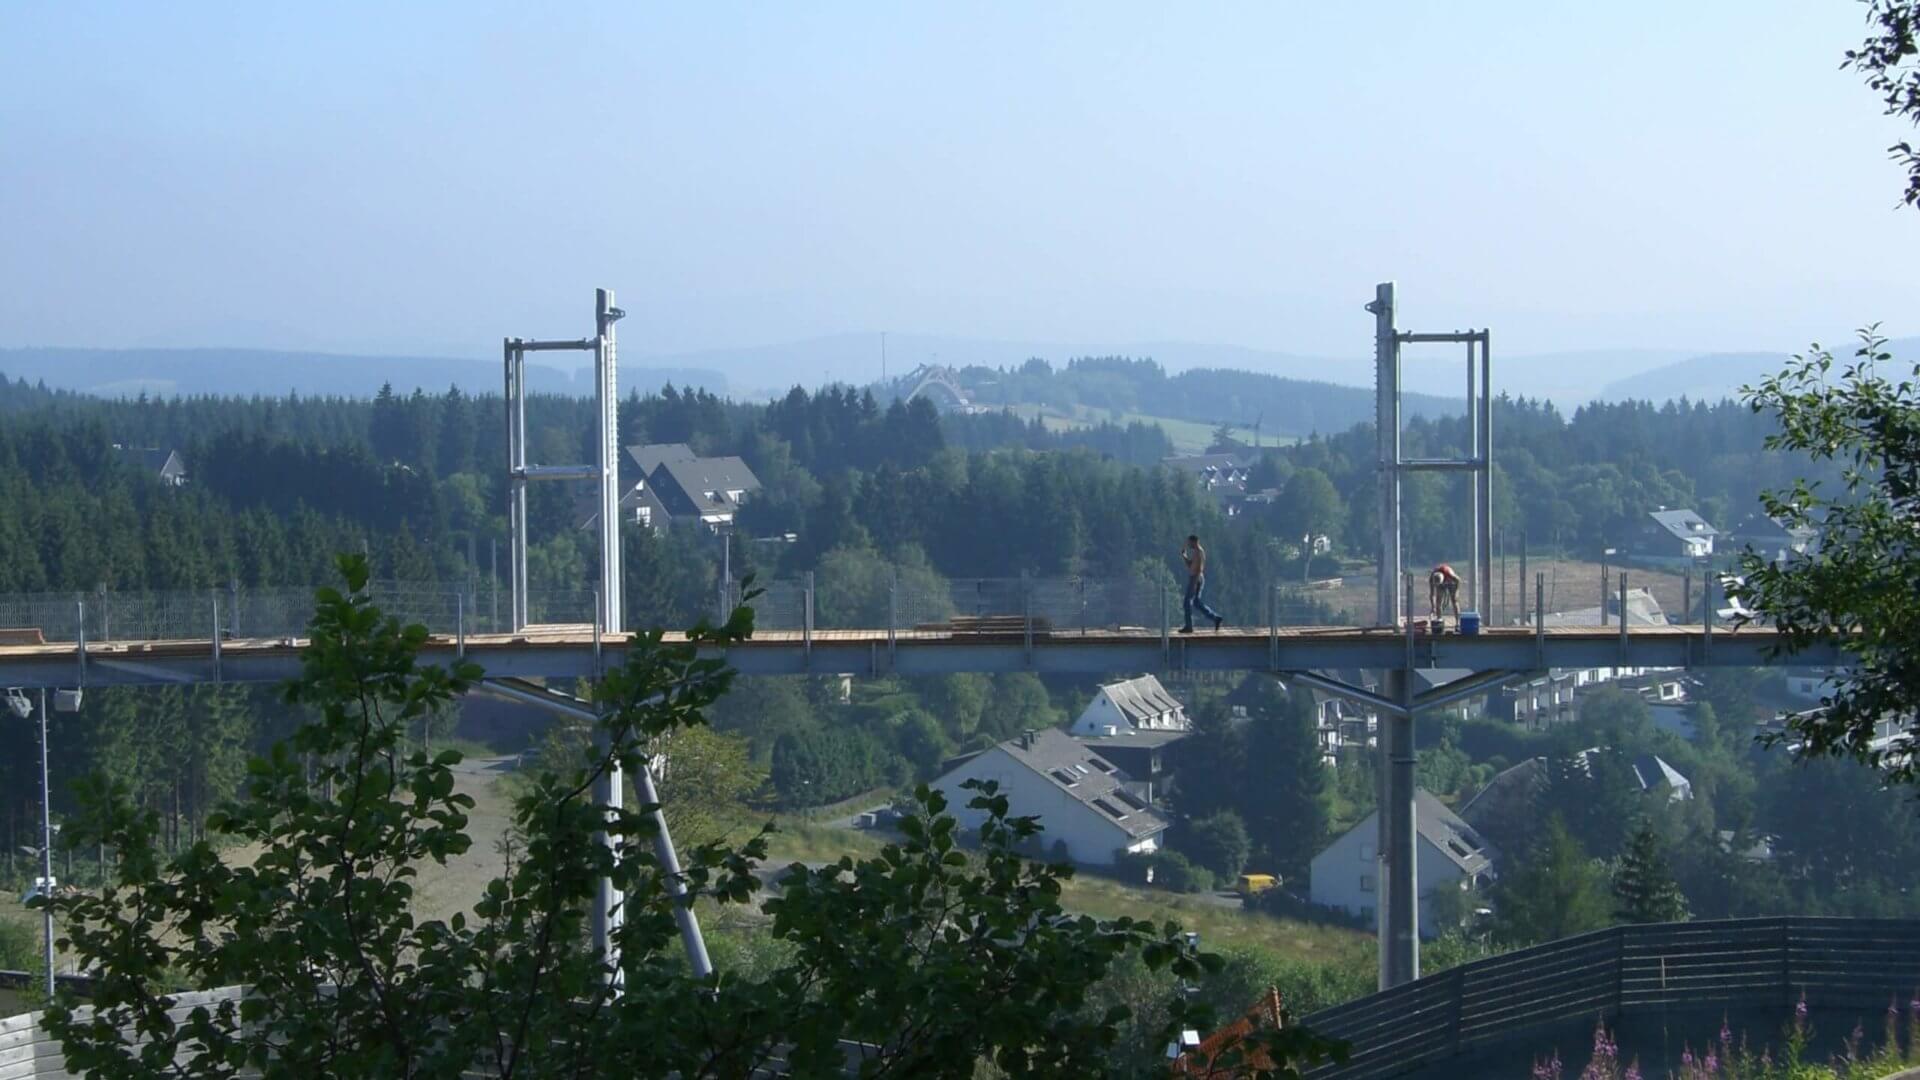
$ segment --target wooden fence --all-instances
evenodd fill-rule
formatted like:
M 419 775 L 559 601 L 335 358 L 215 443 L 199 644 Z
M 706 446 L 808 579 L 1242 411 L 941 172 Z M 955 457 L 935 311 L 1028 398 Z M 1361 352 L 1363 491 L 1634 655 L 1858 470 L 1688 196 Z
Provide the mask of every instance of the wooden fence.
M 1874 1016 L 1893 995 L 1912 995 L 1920 984 L 1920 920 L 1783 917 L 1614 927 L 1476 962 L 1308 1016 L 1302 1022 L 1322 1034 L 1348 1040 L 1352 1053 L 1346 1065 L 1321 1067 L 1310 1076 L 1346 1080 L 1392 1076 L 1541 1037 L 1547 1029 L 1604 1018 L 1611 1026 L 1638 1013 L 1680 1009 L 1772 1010 L 1786 1017 L 1803 994 L 1822 1009 L 1859 1008 Z

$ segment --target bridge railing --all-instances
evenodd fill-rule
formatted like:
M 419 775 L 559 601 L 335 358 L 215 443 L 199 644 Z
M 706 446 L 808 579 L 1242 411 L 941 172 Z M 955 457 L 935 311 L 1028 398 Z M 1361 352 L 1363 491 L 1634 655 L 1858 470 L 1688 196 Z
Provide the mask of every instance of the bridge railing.
M 1697 1008 L 1720 1014 L 1754 1010 L 1773 1023 L 1791 1014 L 1801 995 L 1820 1010 L 1857 1010 L 1870 1019 L 1894 996 L 1905 1003 L 1920 985 L 1920 920 L 1781 917 L 1619 926 L 1475 962 L 1307 1016 L 1301 1021 L 1318 1033 L 1349 1040 L 1352 1054 L 1346 1066 L 1324 1066 L 1310 1076 L 1356 1080 L 1409 1073 L 1544 1038 L 1549 1029 L 1604 1020 L 1612 1027 L 1639 1014 L 1667 1015 Z
M 876 563 L 755 582 L 754 614 L 761 630 L 818 630 L 1018 627 L 1039 634 L 1090 634 L 1104 630 L 1174 630 L 1183 624 L 1183 579 L 1092 575 L 944 578 L 919 568 Z M 227 588 L 0 596 L 0 630 L 36 628 L 48 642 L 159 640 L 206 640 L 215 627 L 234 639 L 298 636 L 313 612 L 312 588 Z M 1223 575 L 1209 585 L 1206 600 L 1237 628 L 1370 624 L 1374 621 L 1370 578 L 1250 582 Z M 388 580 L 371 584 L 372 599 L 390 614 L 442 634 L 504 632 L 511 627 L 511 601 L 490 581 L 438 584 Z M 1527 605 L 1546 608 L 1546 625 L 1619 625 L 1622 608 L 1636 626 L 1667 622 L 1654 592 L 1681 588 L 1666 578 L 1614 569 L 1605 579 L 1614 601 L 1601 606 L 1599 582 L 1552 582 L 1539 574 Z M 685 598 L 627 598 L 626 620 L 630 626 L 686 626 L 701 614 L 718 616 L 744 596 L 737 581 L 689 607 Z M 535 625 L 585 625 L 593 620 L 595 593 L 538 587 L 528 595 L 528 620 Z M 1484 626 L 1514 625 L 1522 619 L 1500 619 L 1498 605 Z M 1590 603 L 1590 607 L 1553 608 L 1553 603 Z M 1415 610 L 1425 609 L 1425 596 L 1416 596 Z

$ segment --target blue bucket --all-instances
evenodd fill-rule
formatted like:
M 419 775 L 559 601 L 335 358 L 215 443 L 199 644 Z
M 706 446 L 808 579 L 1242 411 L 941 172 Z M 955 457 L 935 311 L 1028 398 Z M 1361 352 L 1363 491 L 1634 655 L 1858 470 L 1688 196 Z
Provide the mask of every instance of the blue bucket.
M 1470 611 L 1461 613 L 1459 617 L 1460 632 L 1465 635 L 1478 635 L 1480 628 L 1480 617 L 1478 613 Z

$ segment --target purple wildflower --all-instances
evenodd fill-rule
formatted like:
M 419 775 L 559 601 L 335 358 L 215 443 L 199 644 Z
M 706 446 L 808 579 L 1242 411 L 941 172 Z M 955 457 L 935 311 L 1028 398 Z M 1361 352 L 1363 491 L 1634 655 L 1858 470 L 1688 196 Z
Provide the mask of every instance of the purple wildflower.
M 1705 1075 L 1712 1076 L 1717 1074 L 1719 1061 L 1717 1055 L 1710 1050 L 1704 1060 L 1703 1067 Z
M 1689 1046 L 1683 1049 L 1683 1055 L 1681 1059 L 1683 1066 L 1690 1068 L 1694 1065 L 1695 1060 Z
M 1795 1007 L 1795 1018 L 1794 1023 L 1796 1030 L 1804 1028 L 1808 1015 L 1808 1006 L 1804 991 Z
M 1721 1046 L 1724 1050 L 1730 1050 L 1732 1046 L 1730 1026 L 1723 1013 L 1723 1023 L 1719 1033 L 1719 1038 Z
M 1642 1074 L 1636 1058 L 1636 1060 L 1630 1064 L 1624 1075 L 1623 1080 L 1643 1080 Z

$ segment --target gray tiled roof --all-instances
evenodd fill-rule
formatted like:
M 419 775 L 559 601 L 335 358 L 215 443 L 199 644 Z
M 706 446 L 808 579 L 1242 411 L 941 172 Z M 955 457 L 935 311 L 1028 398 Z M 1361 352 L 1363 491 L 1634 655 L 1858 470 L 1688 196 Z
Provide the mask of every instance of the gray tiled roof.
M 1001 743 L 1000 748 L 1017 761 L 1084 804 L 1130 836 L 1137 838 L 1153 835 L 1166 829 L 1170 823 L 1151 808 L 1138 805 L 1139 800 L 1124 791 L 1123 784 L 1130 778 L 1116 766 L 1090 751 L 1084 744 L 1056 729 L 1034 732 L 1031 746 L 1025 745 L 1020 737 Z M 1101 802 L 1122 812 L 1120 817 L 1102 807 Z M 1070 784 L 1062 776 L 1072 778 Z
M 667 443 L 628 446 L 626 450 L 628 454 L 637 465 L 643 475 L 650 475 L 660 464 L 670 461 L 682 461 L 695 459 L 696 455 L 686 443 Z
M 1691 509 L 1652 511 L 1648 516 L 1662 529 L 1681 539 L 1710 538 L 1718 535 L 1715 529 Z
M 1123 714 L 1138 725 L 1153 720 L 1164 714 L 1182 709 L 1182 704 L 1168 692 L 1155 676 L 1149 674 L 1130 679 L 1101 685 L 1101 690 L 1107 694 Z
M 1475 874 L 1489 867 L 1497 852 L 1480 834 L 1425 789 L 1416 789 L 1416 830 L 1467 874 Z
M 650 483 L 660 484 L 664 480 L 672 483 L 693 502 L 700 514 L 732 513 L 738 505 L 724 495 L 727 491 L 757 492 L 761 486 L 757 478 L 743 460 L 736 456 L 661 462 L 650 476 Z M 714 497 L 708 498 L 707 492 L 714 492 Z

